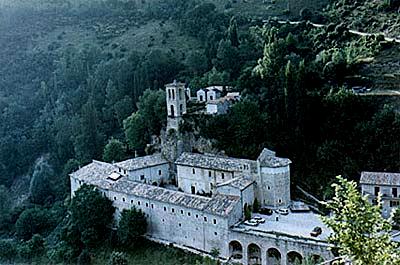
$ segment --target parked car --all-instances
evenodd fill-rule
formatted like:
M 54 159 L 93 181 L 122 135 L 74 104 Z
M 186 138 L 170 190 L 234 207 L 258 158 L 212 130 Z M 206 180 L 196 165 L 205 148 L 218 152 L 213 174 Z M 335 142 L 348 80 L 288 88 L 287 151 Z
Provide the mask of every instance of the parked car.
M 271 209 L 267 208 L 260 208 L 259 211 L 260 214 L 268 215 L 272 215 L 273 211 Z
M 259 223 L 254 220 L 248 220 L 244 222 L 245 225 L 252 226 L 258 226 Z
M 322 232 L 322 228 L 317 226 L 318 227 L 314 227 L 312 231 L 310 233 L 311 236 L 315 237 L 319 236 Z
M 255 216 L 250 220 L 253 220 L 257 222 L 258 223 L 265 223 L 265 219 L 259 216 Z
M 282 209 L 278 209 L 277 212 L 282 215 L 288 215 L 289 213 L 289 209 L 285 208 L 280 208 Z

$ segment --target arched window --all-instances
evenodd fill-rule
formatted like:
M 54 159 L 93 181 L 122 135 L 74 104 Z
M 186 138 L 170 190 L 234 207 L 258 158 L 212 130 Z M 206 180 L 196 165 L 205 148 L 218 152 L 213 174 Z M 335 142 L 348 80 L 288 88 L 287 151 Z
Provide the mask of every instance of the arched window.
M 174 117 L 175 115 L 174 106 L 172 105 L 170 106 L 171 116 Z

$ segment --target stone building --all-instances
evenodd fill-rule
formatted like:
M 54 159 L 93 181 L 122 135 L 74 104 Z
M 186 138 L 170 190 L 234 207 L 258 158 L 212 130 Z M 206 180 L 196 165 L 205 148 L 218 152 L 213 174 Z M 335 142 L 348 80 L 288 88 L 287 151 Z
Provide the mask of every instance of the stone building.
M 208 87 L 199 89 L 196 93 L 197 99 L 197 101 L 202 102 L 207 102 L 219 99 L 224 91 L 224 87 L 222 86 L 212 86 Z
M 164 157 L 167 149 L 160 153 L 131 159 L 117 163 L 108 163 L 95 161 L 70 174 L 71 188 L 71 197 L 82 184 L 94 185 L 102 194 L 112 200 L 117 210 L 116 215 L 117 220 L 122 210 L 136 207 L 145 213 L 149 223 L 149 228 L 146 236 L 151 240 L 188 249 L 196 253 L 210 253 L 214 248 L 219 250 L 221 259 L 240 263 L 246 265 L 295 264 L 296 259 L 300 260 L 308 256 L 328 259 L 332 257 L 327 239 L 331 231 L 324 226 L 314 213 L 294 213 L 284 216 L 277 212 L 270 216 L 263 216 L 267 221 L 254 227 L 244 225 L 244 209 L 253 204 L 256 198 L 265 207 L 276 209 L 290 206 L 290 159 L 277 157 L 273 151 L 264 148 L 257 160 L 252 160 L 205 154 L 186 152 L 176 152 L 180 155 L 172 161 Z M 184 84 L 175 82 L 166 86 L 167 91 L 168 127 L 177 131 L 186 109 L 186 100 L 184 96 Z M 323 226 L 323 233 L 317 237 L 311 237 L 310 232 L 316 226 Z
M 393 210 L 400 206 L 400 173 L 374 172 L 361 172 L 360 184 L 363 195 L 368 195 L 368 197 L 371 202 L 375 202 L 379 192 L 382 196 L 382 213 L 383 217 L 388 218 Z
M 167 130 L 172 129 L 178 130 L 180 124 L 182 120 L 182 115 L 186 114 L 186 93 L 185 84 L 174 81 L 174 82 L 165 86 L 166 88 L 167 114 L 168 112 L 167 123 Z

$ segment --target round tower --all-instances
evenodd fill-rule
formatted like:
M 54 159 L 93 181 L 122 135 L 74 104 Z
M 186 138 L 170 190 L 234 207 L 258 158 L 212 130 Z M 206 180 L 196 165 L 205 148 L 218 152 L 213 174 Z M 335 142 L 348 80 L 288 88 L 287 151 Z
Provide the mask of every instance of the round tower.
M 174 82 L 170 84 L 165 85 L 166 89 L 166 93 L 167 111 L 168 115 L 167 120 L 167 130 L 172 129 L 178 131 L 179 125 L 182 120 L 182 115 L 186 113 L 186 101 L 185 84 L 177 82 L 174 79 Z
M 258 196 L 262 205 L 271 208 L 278 208 L 289 207 L 291 202 L 290 193 L 290 165 L 291 161 L 289 159 L 276 157 L 275 152 L 274 152 L 265 148 L 257 159 L 258 173 L 258 179 L 257 183 L 258 191 Z

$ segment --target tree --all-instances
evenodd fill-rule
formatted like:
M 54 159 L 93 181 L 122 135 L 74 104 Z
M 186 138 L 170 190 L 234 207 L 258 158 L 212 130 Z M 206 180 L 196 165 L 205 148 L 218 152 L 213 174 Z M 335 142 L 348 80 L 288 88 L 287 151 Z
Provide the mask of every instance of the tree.
M 48 210 L 37 207 L 31 208 L 22 212 L 17 221 L 15 225 L 15 228 L 17 236 L 25 240 L 29 240 L 35 234 L 43 234 L 51 230 L 54 226 L 54 221 L 53 217 Z
M 234 17 L 232 17 L 230 21 L 230 24 L 227 32 L 228 32 L 227 37 L 229 41 L 230 41 L 232 46 L 237 47 L 239 46 L 239 41 L 237 25 L 236 18 Z
M 125 159 L 126 157 L 126 149 L 123 143 L 120 141 L 116 139 L 112 138 L 113 139 L 110 139 L 106 146 L 105 146 L 103 154 L 103 160 L 107 162 L 119 162 Z
M 148 140 L 147 134 L 146 133 L 146 129 L 145 122 L 141 114 L 137 112 L 135 112 L 130 116 L 126 119 L 124 121 L 124 129 L 126 140 L 130 148 L 139 152 L 143 152 L 145 147 Z
M 0 261 L 4 260 L 7 261 L 11 260 L 11 259 L 15 258 L 15 257 L 17 253 L 17 246 L 15 242 L 14 241 L 4 240 L 0 240 Z
M 9 218 L 10 211 L 11 207 L 11 201 L 10 197 L 11 195 L 5 186 L 0 185 L 0 231 Z
M 147 229 L 147 221 L 145 215 L 142 211 L 137 209 L 134 207 L 129 210 L 124 209 L 121 214 L 121 218 L 119 222 L 119 225 L 117 233 L 118 239 L 122 245 L 131 245 L 137 242 L 138 238 L 146 233 Z
M 102 195 L 94 186 L 83 184 L 76 192 L 71 202 L 70 208 L 72 221 L 72 225 L 76 227 L 76 231 L 80 234 L 81 241 L 87 245 L 93 246 L 97 244 L 109 234 L 110 229 L 113 219 L 113 215 L 115 210 L 110 200 Z
M 368 200 L 367 196 L 362 196 L 357 189 L 357 185 L 354 181 L 349 181 L 339 176 L 337 179 L 338 183 L 333 184 L 335 195 L 332 200 L 327 202 L 326 207 L 333 212 L 330 217 L 322 217 L 328 227 L 332 229 L 333 233 L 330 237 L 330 241 L 338 247 L 339 254 L 350 258 L 355 265 L 374 264 L 399 264 L 400 260 L 398 251 L 394 242 L 392 242 L 389 233 L 391 227 L 388 221 L 381 216 L 381 200 L 379 195 L 377 206 L 372 205 Z

